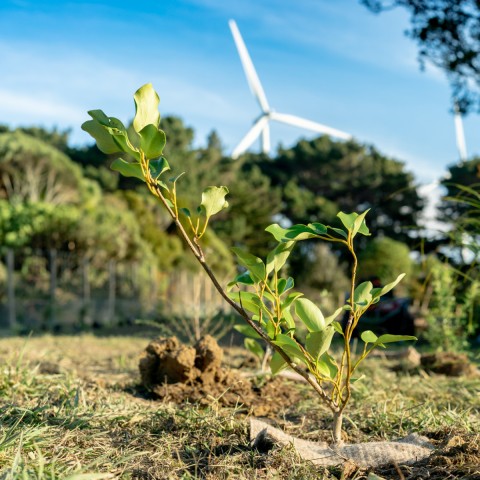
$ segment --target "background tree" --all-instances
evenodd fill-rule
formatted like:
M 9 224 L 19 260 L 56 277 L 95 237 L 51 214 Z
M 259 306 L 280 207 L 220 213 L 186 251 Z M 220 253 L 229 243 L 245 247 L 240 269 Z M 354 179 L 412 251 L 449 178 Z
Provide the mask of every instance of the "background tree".
M 443 70 L 451 83 L 453 100 L 458 102 L 460 109 L 465 112 L 472 108 L 480 110 L 480 3 L 475 0 L 360 0 L 364 5 L 372 11 L 377 13 L 397 7 L 402 7 L 410 13 L 411 29 L 407 31 L 408 35 L 416 41 L 419 47 L 419 56 L 422 67 L 428 62 Z

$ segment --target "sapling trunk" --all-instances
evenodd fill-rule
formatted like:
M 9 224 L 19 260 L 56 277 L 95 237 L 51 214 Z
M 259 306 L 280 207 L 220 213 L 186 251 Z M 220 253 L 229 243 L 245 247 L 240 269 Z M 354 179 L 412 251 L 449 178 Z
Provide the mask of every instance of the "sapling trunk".
M 333 415 L 332 432 L 333 438 L 333 442 L 335 446 L 339 446 L 343 443 L 342 438 L 342 430 L 343 416 L 343 412 L 341 411 L 339 412 L 335 412 Z

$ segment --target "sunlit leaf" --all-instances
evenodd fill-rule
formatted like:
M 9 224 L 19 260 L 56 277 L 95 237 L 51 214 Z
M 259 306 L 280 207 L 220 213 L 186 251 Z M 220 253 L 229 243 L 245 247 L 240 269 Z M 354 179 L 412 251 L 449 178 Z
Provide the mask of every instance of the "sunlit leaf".
M 136 112 L 133 122 L 133 126 L 136 132 L 141 132 L 144 127 L 151 124 L 158 128 L 160 117 L 158 109 L 160 99 L 158 95 L 155 91 L 151 83 L 148 83 L 139 88 L 135 93 L 134 97 Z
M 120 158 L 118 158 L 112 162 L 111 167 L 112 170 L 117 171 L 122 175 L 126 177 L 134 177 L 143 181 L 145 181 L 141 167 L 139 163 L 130 163 Z
M 299 298 L 295 304 L 295 312 L 300 319 L 305 325 L 309 332 L 315 332 L 324 330 L 326 326 L 325 319 L 320 309 L 311 301 L 305 298 Z
M 266 269 L 265 265 L 261 259 L 249 253 L 244 251 L 239 248 L 235 247 L 231 249 L 235 254 L 240 262 L 244 267 L 248 269 L 254 279 L 258 281 L 256 283 L 266 280 Z

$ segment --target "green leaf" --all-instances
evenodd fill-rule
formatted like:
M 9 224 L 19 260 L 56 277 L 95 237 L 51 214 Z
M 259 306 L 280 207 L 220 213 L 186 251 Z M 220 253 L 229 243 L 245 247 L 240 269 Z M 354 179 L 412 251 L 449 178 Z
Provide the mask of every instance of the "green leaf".
M 255 294 L 251 292 L 228 292 L 229 299 L 230 298 L 240 305 L 245 309 L 253 313 L 258 315 L 260 313 L 260 309 L 266 311 L 264 306 L 259 297 Z
M 189 209 L 187 208 L 181 208 L 179 209 L 186 217 L 191 218 L 191 214 Z
M 285 240 L 302 240 L 310 238 L 313 238 L 317 236 L 314 230 L 302 224 L 294 225 L 292 227 L 288 228 L 285 234 Z
M 327 326 L 328 325 L 332 323 L 342 312 L 343 314 L 344 308 L 342 307 L 340 307 L 331 315 L 325 318 L 325 322 Z
M 372 300 L 372 296 L 371 292 L 373 288 L 372 282 L 368 281 L 360 284 L 355 288 L 354 295 L 354 302 L 359 305 L 366 306 Z
M 169 177 L 168 181 L 175 184 L 178 180 L 179 178 L 183 176 L 186 172 L 182 172 L 170 178 Z
M 287 278 L 289 279 L 280 278 L 278 282 L 278 294 L 281 295 L 292 288 L 293 288 L 294 284 L 294 281 L 292 277 Z
M 337 216 L 348 231 L 352 231 L 354 227 L 355 221 L 358 216 L 358 214 L 354 213 L 347 214 L 343 212 L 338 212 Z
M 315 304 L 309 300 L 305 298 L 299 298 L 295 304 L 295 312 L 300 319 L 305 325 L 309 332 L 315 332 L 324 330 L 326 326 L 325 320 L 323 315 L 319 308 Z
M 306 339 L 306 348 L 309 353 L 316 359 L 317 359 L 327 351 L 330 347 L 335 331 L 333 327 L 328 327 L 322 331 L 312 332 L 308 333 Z
M 228 203 L 225 199 L 225 197 L 229 192 L 228 188 L 224 186 L 219 187 L 211 186 L 206 188 L 202 194 L 202 199 L 200 207 L 202 212 L 206 216 L 207 220 L 213 215 L 218 213 L 222 210 L 228 207 Z
M 281 371 L 289 367 L 288 366 L 288 365 L 283 358 L 278 352 L 274 352 L 270 361 L 270 366 L 272 374 L 273 375 L 275 375 Z
M 152 175 L 155 179 L 157 179 L 165 172 L 171 169 L 167 161 L 164 157 L 162 157 L 156 160 L 151 160 L 149 163 L 150 171 Z
M 326 226 L 320 223 L 310 223 L 312 224 L 308 224 L 308 227 L 312 229 L 314 232 L 315 233 L 319 235 L 323 235 L 327 233 L 328 230 Z
M 115 171 L 117 171 L 122 175 L 126 177 L 134 177 L 139 179 L 145 181 L 141 167 L 139 163 L 130 163 L 120 158 L 113 161 L 110 168 Z
M 335 363 L 334 359 L 328 353 L 324 353 L 320 358 L 317 364 L 318 368 L 321 365 L 320 371 L 326 376 L 334 380 L 338 372 L 338 368 Z
M 160 119 L 160 115 L 158 109 L 160 99 L 158 95 L 155 91 L 151 83 L 149 83 L 144 85 L 134 93 L 134 97 L 136 112 L 133 122 L 133 126 L 136 132 L 140 133 L 147 125 L 151 125 L 158 127 Z
M 88 113 L 93 119 L 101 125 L 106 126 L 110 126 L 110 120 L 108 116 L 101 110 L 92 110 L 88 111 Z
M 333 323 L 332 321 L 332 326 L 335 330 L 338 333 L 343 336 L 344 336 L 344 333 L 341 324 L 338 322 L 334 321 Z
M 359 215 L 357 215 L 357 217 L 354 222 L 354 224 L 352 230 L 352 237 L 353 237 L 358 233 L 359 233 L 366 236 L 370 235 L 370 232 L 365 222 L 365 218 L 370 209 L 367 209 L 366 211 Z
M 238 259 L 240 264 L 247 268 L 253 277 L 253 278 L 257 280 L 256 284 L 257 282 L 266 280 L 266 269 L 265 265 L 261 259 L 249 253 L 245 252 L 239 248 L 235 247 L 231 249 L 234 252 Z
M 273 343 L 281 347 L 288 355 L 297 359 L 306 364 L 306 360 L 302 351 L 296 341 L 289 336 L 282 334 L 278 334 Z
M 250 274 L 251 273 L 247 271 L 240 274 L 236 276 L 234 280 L 233 280 L 227 284 L 227 287 L 232 287 L 238 284 L 250 285 L 254 285 L 255 283 Z
M 336 233 L 346 239 L 348 238 L 348 234 L 343 230 L 338 228 L 330 227 L 328 227 L 328 228 Z
M 255 340 L 251 338 L 245 338 L 244 341 L 245 348 L 255 355 L 261 359 L 264 355 L 264 351 L 260 344 Z
M 285 234 L 287 230 L 281 227 L 277 224 L 272 224 L 264 230 L 270 233 L 271 233 L 278 242 L 282 242 L 285 238 Z
M 404 278 L 406 274 L 404 273 L 403 273 L 398 276 L 396 280 L 388 284 L 383 287 L 378 291 L 378 289 L 374 289 L 376 290 L 374 294 L 375 297 L 379 297 L 384 295 L 390 291 Z
M 124 152 L 131 156 L 138 161 L 140 160 L 140 155 L 138 150 L 131 143 L 126 129 L 122 122 L 118 119 L 113 117 L 109 117 L 109 126 L 105 126 L 106 131 L 110 134 L 113 140 L 120 148 Z
M 377 342 L 378 338 L 376 334 L 369 330 L 362 332 L 360 336 L 362 340 L 366 343 L 373 343 Z
M 403 335 L 399 335 L 386 334 L 379 336 L 375 343 L 378 344 L 382 344 L 398 342 L 403 341 L 414 341 L 418 340 L 415 336 Z
M 140 147 L 143 151 L 147 159 L 151 159 L 156 158 L 161 156 L 166 143 L 166 138 L 165 133 L 157 128 L 157 126 L 151 124 L 147 124 L 139 133 L 140 137 Z
M 94 120 L 89 120 L 82 124 L 81 128 L 92 136 L 96 140 L 97 146 L 99 150 L 106 154 L 112 154 L 121 152 L 122 150 L 107 131 L 98 121 Z
M 267 277 L 274 269 L 276 273 L 283 267 L 287 260 L 296 242 L 290 241 L 291 242 L 281 243 L 276 247 L 267 255 L 266 266 L 266 271 Z
M 296 328 L 294 319 L 293 318 L 289 310 L 287 309 L 282 312 L 283 314 L 283 319 L 285 322 L 288 328 L 288 329 L 293 330 Z
M 289 294 L 282 303 L 281 306 L 283 310 L 284 310 L 290 307 L 299 297 L 303 296 L 303 294 L 299 292 L 293 292 Z
M 236 330 L 245 336 L 251 338 L 257 339 L 261 339 L 262 338 L 250 325 L 246 324 L 240 324 L 238 325 L 234 325 L 234 329 Z

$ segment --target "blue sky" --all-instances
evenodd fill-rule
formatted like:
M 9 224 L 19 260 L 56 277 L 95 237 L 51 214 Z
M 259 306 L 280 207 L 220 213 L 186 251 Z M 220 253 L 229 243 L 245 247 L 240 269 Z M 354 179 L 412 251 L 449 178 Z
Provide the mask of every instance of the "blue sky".
M 133 115 L 133 92 L 143 84 L 151 81 L 161 96 L 161 114 L 177 114 L 196 130 L 196 144 L 203 144 L 209 131 L 217 129 L 228 153 L 242 137 L 260 112 L 249 90 L 228 25 L 228 18 L 236 19 L 271 106 L 281 112 L 295 114 L 348 132 L 361 142 L 373 143 L 384 153 L 404 161 L 422 183 L 441 177 L 447 165 L 457 161 L 453 120 L 449 112 L 449 89 L 442 73 L 432 68 L 423 73 L 418 69 L 416 45 L 402 34 L 409 26 L 407 14 L 400 10 L 374 16 L 355 0 L 167 0 L 105 1 L 1 0 L 0 5 L 0 122 L 13 126 L 39 124 L 73 129 L 72 139 L 77 145 L 90 140 L 79 128 L 90 108 L 101 108 L 108 114 L 126 121 Z M 272 127 L 272 143 L 290 146 L 301 137 L 312 138 L 311 133 L 278 124 Z M 472 115 L 464 120 L 469 154 L 479 152 L 480 144 L 476 133 L 480 126 L 479 116 Z

